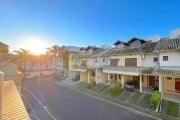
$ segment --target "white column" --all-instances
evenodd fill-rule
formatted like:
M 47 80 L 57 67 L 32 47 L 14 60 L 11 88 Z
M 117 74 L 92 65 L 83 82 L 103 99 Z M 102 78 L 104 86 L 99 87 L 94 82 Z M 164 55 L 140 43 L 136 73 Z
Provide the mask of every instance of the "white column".
M 89 71 L 87 71 L 88 73 L 88 83 L 90 83 L 90 76 Z
M 97 85 L 98 79 L 98 73 L 96 68 L 95 73 L 95 81 Z
M 163 90 L 162 89 L 162 78 L 163 77 L 159 76 L 159 93 L 160 91 L 162 95 Z
M 100 81 L 101 79 L 100 71 L 99 69 L 98 80 L 100 84 L 102 81 Z
M 123 89 L 124 87 L 124 75 L 121 75 L 121 83 Z
M 140 88 L 140 93 L 142 93 L 142 75 L 140 75 L 140 87 L 139 90 Z
M 110 84 L 110 74 L 108 72 L 108 84 Z

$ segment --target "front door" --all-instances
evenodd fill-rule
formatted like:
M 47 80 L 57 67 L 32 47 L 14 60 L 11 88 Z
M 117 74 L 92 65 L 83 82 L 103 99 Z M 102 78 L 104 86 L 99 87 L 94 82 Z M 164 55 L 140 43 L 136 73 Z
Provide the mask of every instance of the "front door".
M 180 92 L 180 78 L 175 78 L 175 90 L 179 92 Z
M 155 76 L 149 76 L 149 87 L 155 87 Z

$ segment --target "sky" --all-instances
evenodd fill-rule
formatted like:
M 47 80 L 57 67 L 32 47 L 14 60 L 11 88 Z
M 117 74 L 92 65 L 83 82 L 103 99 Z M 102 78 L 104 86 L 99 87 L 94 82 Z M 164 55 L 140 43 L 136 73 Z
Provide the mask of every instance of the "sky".
M 34 48 L 38 48 L 39 46 L 48 47 L 54 45 L 62 45 L 83 46 L 94 45 L 99 46 L 108 44 L 111 45 L 117 40 L 127 41 L 134 36 L 141 38 L 146 39 L 152 35 L 160 35 L 160 37 L 165 37 L 169 36 L 169 31 L 175 29 L 180 28 L 180 0 L 0 0 L 0 41 L 1 41 L 9 45 L 11 50 L 13 50 L 29 46 L 33 46 Z M 39 41 L 39 45 L 34 45 L 35 42 L 28 42 L 35 40 Z

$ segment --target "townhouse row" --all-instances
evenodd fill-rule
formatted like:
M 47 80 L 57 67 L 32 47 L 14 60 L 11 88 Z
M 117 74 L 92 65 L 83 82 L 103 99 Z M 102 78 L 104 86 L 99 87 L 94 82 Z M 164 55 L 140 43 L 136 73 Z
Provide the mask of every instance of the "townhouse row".
M 68 70 L 68 74 L 70 78 L 77 79 L 91 83 L 93 82 L 97 84 L 102 83 L 102 84 L 121 83 L 123 88 L 125 83 L 129 81 L 134 81 L 136 84 L 139 92 L 152 92 L 153 88 L 157 87 L 164 97 L 169 98 L 173 97 L 180 98 L 180 37 L 174 38 L 162 38 L 159 40 L 144 40 L 139 38 L 133 37 L 128 42 L 124 42 L 119 40 L 114 43 L 114 47 L 106 46 L 98 49 L 94 47 L 81 48 L 80 52 L 73 58 L 72 68 Z

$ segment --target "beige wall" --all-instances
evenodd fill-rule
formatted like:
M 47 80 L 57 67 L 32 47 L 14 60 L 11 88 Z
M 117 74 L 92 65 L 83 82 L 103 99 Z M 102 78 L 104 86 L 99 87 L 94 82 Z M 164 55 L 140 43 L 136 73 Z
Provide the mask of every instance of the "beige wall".
M 103 72 L 102 70 L 98 70 L 98 74 L 101 76 L 98 77 L 99 79 L 98 78 L 96 82 L 99 83 L 108 82 L 108 74 Z
M 125 82 L 130 81 L 134 80 L 133 79 L 133 76 L 128 75 L 124 75 L 124 80 Z
M 143 77 L 143 81 L 142 86 L 144 87 L 148 87 L 148 76 L 144 75 Z
M 164 91 L 175 91 L 175 78 L 173 78 L 170 80 L 167 79 L 167 77 L 162 77 L 162 80 Z
M 139 54 L 136 54 L 132 55 L 125 55 L 113 56 L 109 57 L 112 59 L 113 58 L 118 58 L 119 59 L 118 66 L 125 66 L 125 58 L 137 58 L 137 66 L 141 66 L 141 55 Z
M 88 77 L 87 72 L 80 72 L 80 80 L 88 80 Z

